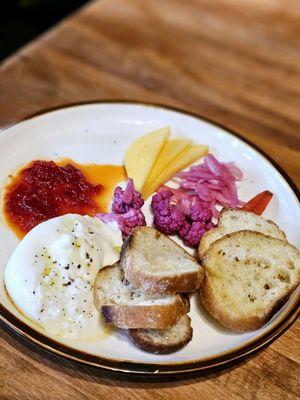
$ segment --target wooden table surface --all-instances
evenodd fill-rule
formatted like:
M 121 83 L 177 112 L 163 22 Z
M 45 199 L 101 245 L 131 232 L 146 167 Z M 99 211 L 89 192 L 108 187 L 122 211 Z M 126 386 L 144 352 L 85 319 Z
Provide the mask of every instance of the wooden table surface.
M 233 129 L 257 145 L 278 162 L 299 186 L 300 180 L 300 2 L 296 0 L 106 0 L 92 2 L 5 61 L 0 68 L 0 126 L 5 127 L 41 110 L 66 104 L 98 99 L 126 99 L 155 102 L 180 107 L 210 118 Z M 0 330 L 0 399 L 175 399 L 297 399 L 300 394 L 299 370 L 300 354 L 299 320 L 282 336 L 266 349 L 237 366 L 212 375 L 192 379 L 155 383 L 140 378 L 135 381 L 105 373 L 100 373 L 46 356 L 28 348 L 13 335 Z

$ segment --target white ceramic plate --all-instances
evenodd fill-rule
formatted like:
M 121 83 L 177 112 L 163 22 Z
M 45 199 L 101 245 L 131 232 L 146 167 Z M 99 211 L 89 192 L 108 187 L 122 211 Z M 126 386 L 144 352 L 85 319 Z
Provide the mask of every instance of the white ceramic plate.
M 247 200 L 266 188 L 275 194 L 264 215 L 275 221 L 285 231 L 290 242 L 300 247 L 299 227 L 300 223 L 299 203 L 295 191 L 283 176 L 264 155 L 235 135 L 212 123 L 180 111 L 147 104 L 123 103 L 111 103 L 107 102 L 72 106 L 45 113 L 20 123 L 2 132 L 0 136 L 0 182 L 2 188 L 8 175 L 19 166 L 32 160 L 40 158 L 55 159 L 59 157 L 68 157 L 80 163 L 121 164 L 128 145 L 136 138 L 154 129 L 167 125 L 171 126 L 173 135 L 185 136 L 210 146 L 210 151 L 222 161 L 234 161 L 244 172 L 246 179 L 239 184 L 239 197 L 243 200 Z M 258 331 L 240 334 L 225 331 L 209 317 L 197 303 L 196 298 L 192 298 L 191 316 L 194 333 L 192 341 L 180 351 L 166 356 L 159 356 L 146 353 L 137 349 L 129 342 L 124 334 L 115 333 L 97 341 L 77 342 L 49 336 L 25 318 L 9 301 L 3 285 L 3 274 L 6 264 L 18 241 L 15 235 L 3 223 L 0 227 L 0 278 L 1 282 L 0 297 L 0 319 L 7 325 L 26 339 L 52 352 L 83 363 L 109 369 L 141 373 L 172 373 L 209 370 L 236 361 L 266 344 L 283 332 L 296 319 L 299 302 L 299 292 L 294 294 L 269 323 Z

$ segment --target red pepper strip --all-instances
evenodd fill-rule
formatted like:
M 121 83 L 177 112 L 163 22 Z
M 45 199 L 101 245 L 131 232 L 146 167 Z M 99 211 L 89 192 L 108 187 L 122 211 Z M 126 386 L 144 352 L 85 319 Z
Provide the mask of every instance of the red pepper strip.
M 257 215 L 261 215 L 264 211 L 269 203 L 273 195 L 274 194 L 267 190 L 258 194 L 246 203 L 242 208 L 242 209 L 246 211 L 250 211 L 256 214 Z

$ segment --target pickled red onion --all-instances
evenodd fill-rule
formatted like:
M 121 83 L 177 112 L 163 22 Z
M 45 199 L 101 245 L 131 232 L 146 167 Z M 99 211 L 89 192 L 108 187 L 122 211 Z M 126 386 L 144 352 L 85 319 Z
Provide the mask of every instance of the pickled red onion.
M 193 166 L 187 171 L 181 172 L 174 176 L 179 178 L 180 189 L 185 190 L 187 195 L 198 195 L 200 199 L 206 202 L 213 213 L 216 218 L 219 213 L 215 205 L 218 205 L 235 208 L 241 207 L 244 203 L 238 199 L 236 182 L 242 180 L 243 174 L 241 170 L 236 166 L 234 162 L 222 163 L 217 160 L 211 153 L 204 158 L 204 164 Z

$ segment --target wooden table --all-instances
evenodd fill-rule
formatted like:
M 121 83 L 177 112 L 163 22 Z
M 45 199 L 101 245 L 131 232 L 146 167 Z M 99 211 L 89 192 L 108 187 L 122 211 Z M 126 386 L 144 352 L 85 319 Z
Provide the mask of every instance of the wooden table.
M 300 143 L 300 3 L 296 0 L 108 0 L 92 2 L 5 61 L 0 70 L 0 127 L 6 126 L 44 109 L 72 103 L 98 99 L 128 99 L 163 103 L 199 113 L 233 129 L 260 147 L 282 166 L 299 186 L 300 180 L 299 147 Z M 66 362 L 62 362 L 29 349 L 14 336 L 4 330 L 0 330 L 0 399 L 7 399 L 180 399 L 296 399 L 300 394 L 299 374 L 300 350 L 299 321 L 264 351 L 235 367 L 216 374 L 182 381 L 155 383 L 142 380 L 131 381 L 105 373 L 100 373 Z

